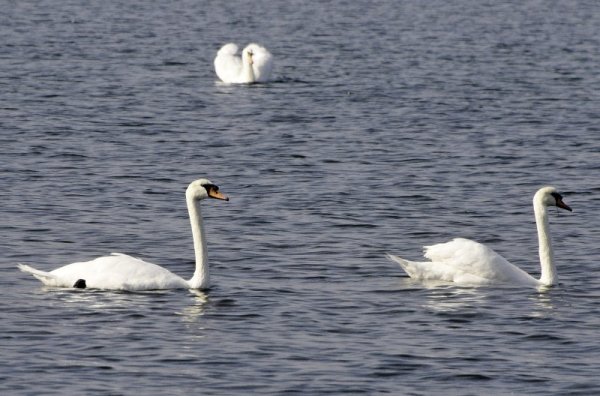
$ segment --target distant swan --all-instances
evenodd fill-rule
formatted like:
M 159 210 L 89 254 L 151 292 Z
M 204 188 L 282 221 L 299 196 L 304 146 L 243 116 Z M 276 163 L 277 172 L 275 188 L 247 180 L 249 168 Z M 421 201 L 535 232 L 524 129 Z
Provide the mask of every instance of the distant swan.
M 109 256 L 100 257 L 91 261 L 72 263 L 48 272 L 38 270 L 23 264 L 19 264 L 19 268 L 23 271 L 31 274 L 48 286 L 104 289 L 117 290 L 148 290 L 185 288 L 194 289 L 206 289 L 209 285 L 209 271 L 207 259 L 207 249 L 200 209 L 200 201 L 206 198 L 213 198 L 227 201 L 228 197 L 219 192 L 219 188 L 207 179 L 199 179 L 191 183 L 186 190 L 186 199 L 191 223 L 196 263 L 195 271 L 192 278 L 188 281 L 172 273 L 163 267 L 123 254 L 114 253 Z
M 237 55 L 238 47 L 235 43 L 227 43 L 218 52 L 214 62 L 215 70 L 218 77 L 225 83 L 240 83 L 244 84 L 268 82 L 273 66 L 273 58 L 270 52 L 266 49 L 258 44 L 252 43 L 248 45 L 243 49 L 241 57 Z
M 424 281 L 442 281 L 465 285 L 506 284 L 540 286 L 551 286 L 558 282 L 549 232 L 549 227 L 547 211 L 547 206 L 555 206 L 572 212 L 570 207 L 563 202 L 562 197 L 553 187 L 545 187 L 538 190 L 534 196 L 533 203 L 539 243 L 539 253 L 541 265 L 541 276 L 538 280 L 505 259 L 490 248 L 482 244 L 468 239 L 458 238 L 448 242 L 425 247 L 425 257 L 432 261 L 424 262 L 413 262 L 388 254 L 388 258 L 398 263 L 411 278 Z

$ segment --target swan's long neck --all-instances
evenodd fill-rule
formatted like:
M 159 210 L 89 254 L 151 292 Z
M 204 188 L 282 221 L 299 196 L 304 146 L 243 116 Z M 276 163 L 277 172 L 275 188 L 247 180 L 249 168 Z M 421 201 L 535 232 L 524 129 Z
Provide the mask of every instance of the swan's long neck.
M 244 83 L 254 83 L 255 81 L 255 77 L 252 63 L 251 58 L 249 55 L 244 55 L 242 61 L 242 79 Z
M 196 265 L 193 277 L 188 281 L 190 288 L 197 289 L 207 288 L 209 285 L 209 272 L 206 241 L 204 235 L 204 230 L 200 207 L 200 201 L 188 198 L 187 204 L 191 223 Z
M 556 284 L 558 280 L 556 269 L 554 262 L 554 258 L 549 230 L 549 225 L 547 211 L 547 207 L 541 202 L 534 200 L 534 210 L 538 237 L 541 272 L 540 282 L 543 284 L 548 286 Z

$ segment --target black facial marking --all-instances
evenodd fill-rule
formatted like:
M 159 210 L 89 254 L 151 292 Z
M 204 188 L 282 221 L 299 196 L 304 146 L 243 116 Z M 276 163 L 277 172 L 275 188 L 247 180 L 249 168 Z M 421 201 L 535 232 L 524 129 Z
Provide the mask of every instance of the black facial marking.
M 555 199 L 555 205 L 559 208 L 566 209 L 564 210 L 572 211 L 572 209 L 562 201 L 562 195 L 556 192 L 551 193 L 551 194 Z
M 216 193 L 219 189 L 220 188 L 216 185 L 212 184 L 204 184 L 203 186 L 206 190 L 208 194 L 211 190 L 214 190 Z
M 86 282 L 84 279 L 78 279 L 73 286 L 75 288 L 83 289 L 87 287 Z

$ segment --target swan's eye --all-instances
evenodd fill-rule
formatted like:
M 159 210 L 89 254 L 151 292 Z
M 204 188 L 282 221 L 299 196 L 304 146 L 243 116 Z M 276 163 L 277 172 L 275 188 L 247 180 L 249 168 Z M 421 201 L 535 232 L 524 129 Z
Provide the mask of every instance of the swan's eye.
M 562 195 L 557 192 L 552 192 L 551 194 L 557 201 L 562 200 Z

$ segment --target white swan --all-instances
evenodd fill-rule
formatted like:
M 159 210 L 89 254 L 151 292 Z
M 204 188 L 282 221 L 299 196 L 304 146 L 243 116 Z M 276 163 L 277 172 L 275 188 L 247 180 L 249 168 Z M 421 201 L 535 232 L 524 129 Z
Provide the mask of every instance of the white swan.
M 244 83 L 249 84 L 258 82 L 261 83 L 269 80 L 273 66 L 273 58 L 270 52 L 266 49 L 258 44 L 252 43 L 248 45 L 243 49 L 241 57 L 237 55 L 238 47 L 235 43 L 227 43 L 218 52 L 214 62 L 215 70 L 218 77 L 225 83 Z
M 554 206 L 571 211 L 570 207 L 563 202 L 562 197 L 554 187 L 543 187 L 536 192 L 533 199 L 533 203 L 539 243 L 539 253 L 541 265 L 541 276 L 538 280 L 505 259 L 490 248 L 482 244 L 468 239 L 458 238 L 448 242 L 425 247 L 425 257 L 432 261 L 424 262 L 413 262 L 388 254 L 388 258 L 398 263 L 411 278 L 424 281 L 442 281 L 465 285 L 508 284 L 516 285 L 549 286 L 556 284 L 558 280 L 554 262 L 548 223 L 547 206 Z
M 100 257 L 90 261 L 69 264 L 49 272 L 41 271 L 20 263 L 19 268 L 23 271 L 31 274 L 48 286 L 63 287 L 91 288 L 117 290 L 149 290 L 187 288 L 192 289 L 206 289 L 209 285 L 209 272 L 207 258 L 207 250 L 200 208 L 200 201 L 209 197 L 228 201 L 228 197 L 219 192 L 219 188 L 207 179 L 199 179 L 191 183 L 186 190 L 186 199 L 191 223 L 196 263 L 195 271 L 191 280 L 186 280 L 157 265 L 123 254 L 114 253 L 109 256 Z

